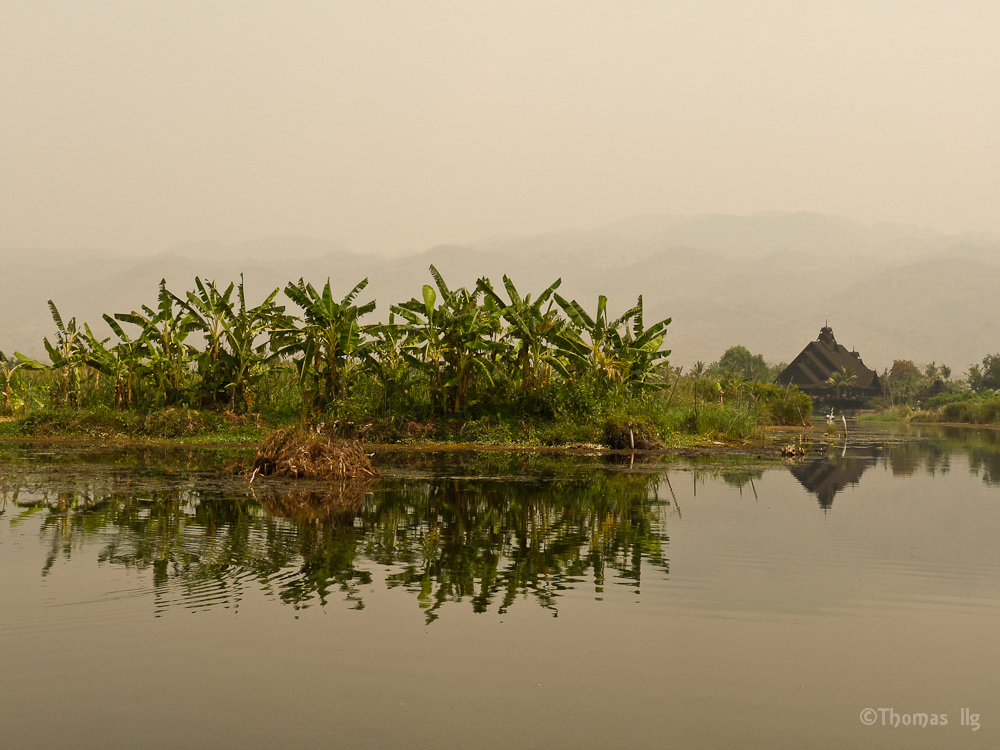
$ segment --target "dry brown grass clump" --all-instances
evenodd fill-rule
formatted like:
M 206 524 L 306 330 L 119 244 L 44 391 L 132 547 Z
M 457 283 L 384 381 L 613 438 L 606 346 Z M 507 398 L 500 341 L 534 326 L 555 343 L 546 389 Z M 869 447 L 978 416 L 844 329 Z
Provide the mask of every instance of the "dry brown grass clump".
M 662 442 L 654 426 L 643 422 L 612 421 L 607 422 L 605 426 L 605 441 L 610 448 L 622 450 L 658 450 L 664 447 Z
M 299 430 L 287 429 L 274 432 L 258 449 L 254 464 L 255 473 L 281 477 L 315 479 L 374 479 L 381 475 L 371 464 L 360 443 L 355 441 L 337 440 L 327 436 Z

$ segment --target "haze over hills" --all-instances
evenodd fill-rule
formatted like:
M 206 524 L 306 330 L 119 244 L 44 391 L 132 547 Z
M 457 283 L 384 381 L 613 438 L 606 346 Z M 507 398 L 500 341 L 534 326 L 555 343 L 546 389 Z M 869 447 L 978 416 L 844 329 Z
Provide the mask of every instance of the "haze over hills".
M 160 278 L 176 293 L 192 288 L 194 276 L 228 282 L 244 274 L 251 302 L 301 276 L 319 287 L 329 275 L 339 295 L 367 276 L 371 282 L 362 299 L 378 299 L 378 317 L 386 318 L 389 305 L 419 295 L 422 284 L 432 283 L 427 267 L 434 263 L 451 287 L 474 285 L 478 277 L 489 276 L 498 287 L 505 272 L 522 293 L 537 293 L 561 276 L 560 293 L 593 310 L 599 294 L 607 295 L 613 312 L 625 310 L 642 293 L 648 321 L 672 316 L 666 345 L 676 366 L 715 361 L 729 345 L 742 344 L 772 362 L 789 362 L 828 320 L 840 342 L 860 352 L 866 363 L 880 371 L 898 358 L 949 364 L 957 377 L 986 354 L 999 351 L 1000 237 L 982 234 L 947 234 L 908 225 L 862 224 L 839 216 L 771 212 L 751 215 L 640 216 L 593 230 L 571 230 L 531 236 L 500 236 L 465 244 L 441 245 L 407 256 L 360 255 L 336 242 L 294 237 L 263 239 L 232 246 L 209 242 L 186 243 L 162 254 L 130 257 L 103 251 L 0 250 L 4 271 L 4 293 L 0 303 L 0 350 L 43 357 L 42 338 L 54 332 L 46 301 L 52 298 L 65 318 L 89 322 L 96 333 L 106 330 L 100 315 L 154 304 Z

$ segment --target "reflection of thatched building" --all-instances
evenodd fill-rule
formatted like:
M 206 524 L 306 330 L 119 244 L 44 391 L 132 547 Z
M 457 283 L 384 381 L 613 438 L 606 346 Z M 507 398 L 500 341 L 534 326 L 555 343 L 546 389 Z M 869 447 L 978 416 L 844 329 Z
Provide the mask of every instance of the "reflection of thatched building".
M 791 472 L 808 491 L 817 496 L 820 506 L 825 510 L 831 507 L 835 495 L 850 485 L 857 485 L 864 471 L 875 464 L 875 459 L 863 456 L 859 457 L 850 457 L 834 461 L 824 457 L 806 461 L 791 466 Z
M 809 343 L 778 377 L 777 382 L 783 385 L 793 384 L 813 397 L 822 396 L 840 398 L 865 399 L 878 395 L 881 391 L 881 384 L 876 373 L 864 365 L 859 354 L 837 343 L 832 330 L 829 326 L 823 326 L 817 340 Z M 852 386 L 833 386 L 828 382 L 833 375 L 846 369 L 853 373 L 855 380 Z

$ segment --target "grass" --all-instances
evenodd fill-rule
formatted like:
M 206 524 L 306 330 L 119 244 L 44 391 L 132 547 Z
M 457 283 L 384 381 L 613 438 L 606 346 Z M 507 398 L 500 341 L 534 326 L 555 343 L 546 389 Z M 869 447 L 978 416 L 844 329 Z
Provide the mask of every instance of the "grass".
M 183 408 L 169 408 L 144 414 L 136 412 L 101 409 L 80 409 L 58 408 L 34 411 L 25 416 L 9 419 L 0 423 L 0 439 L 23 438 L 70 438 L 100 440 L 168 440 L 180 443 L 236 443 L 259 442 L 272 427 L 250 419 Z
M 965 391 L 949 394 L 942 394 L 929 400 L 923 409 L 917 409 L 904 405 L 898 405 L 872 413 L 860 415 L 861 420 L 895 422 L 956 423 L 983 425 L 993 425 L 1000 424 L 1000 394 L 991 391 L 981 394 Z
M 874 412 L 859 414 L 859 421 L 885 422 L 908 422 L 914 411 L 909 405 L 895 405 Z
M 610 434 L 636 435 L 636 447 L 695 447 L 720 441 L 739 441 L 754 437 L 758 423 L 751 414 L 717 406 L 701 407 L 697 420 L 698 432 L 689 430 L 694 424 L 694 410 L 680 405 L 669 409 L 640 409 L 640 404 L 632 404 L 630 409 L 620 407 L 590 419 L 551 418 L 539 415 L 504 416 L 490 415 L 467 420 L 453 417 L 423 421 L 396 416 L 352 423 L 335 431 L 345 437 L 359 437 L 369 444 L 430 445 L 457 444 L 524 447 L 608 446 Z M 0 440 L 33 438 L 105 441 L 163 441 L 180 444 L 256 444 L 262 442 L 272 431 L 295 423 L 289 421 L 277 422 L 254 415 L 240 416 L 175 407 L 143 414 L 102 409 L 41 409 L 22 417 L 0 422 Z M 611 447 L 629 448 L 622 440 Z M 330 432 L 330 424 L 324 424 L 322 429 Z
M 324 413 L 307 412 L 294 373 L 276 371 L 260 381 L 252 393 L 254 413 L 239 415 L 223 410 L 209 410 L 180 406 L 115 410 L 107 406 L 114 399 L 106 377 L 84 391 L 79 408 L 45 406 L 53 389 L 52 373 L 28 373 L 25 406 L 0 416 L 0 438 L 66 438 L 106 441 L 168 441 L 180 444 L 258 444 L 273 430 L 293 426 L 312 426 L 341 437 L 361 439 L 368 443 L 410 445 L 460 444 L 498 446 L 559 446 L 606 445 L 619 448 L 690 447 L 722 441 L 743 441 L 758 437 L 766 424 L 800 423 L 801 415 L 811 413 L 811 399 L 797 391 L 745 381 L 722 383 L 706 379 L 681 381 L 676 389 L 651 390 L 638 393 L 610 392 L 589 382 L 551 383 L 532 393 L 499 385 L 489 400 L 471 401 L 463 414 L 432 412 L 427 389 L 412 388 L 401 393 L 387 406 L 382 400 L 382 393 L 373 380 L 359 377 L 349 396 Z

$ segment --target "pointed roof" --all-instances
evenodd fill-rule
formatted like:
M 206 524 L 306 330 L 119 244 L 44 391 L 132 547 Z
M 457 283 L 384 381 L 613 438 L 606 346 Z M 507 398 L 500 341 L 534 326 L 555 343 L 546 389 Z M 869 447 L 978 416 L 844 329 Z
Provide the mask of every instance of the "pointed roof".
M 853 371 L 856 377 L 856 388 L 864 390 L 881 388 L 877 374 L 863 363 L 859 354 L 837 343 L 831 327 L 825 325 L 820 331 L 817 340 L 809 343 L 778 377 L 777 381 L 784 385 L 792 383 L 804 390 L 829 388 L 827 381 L 833 373 L 847 368 Z

